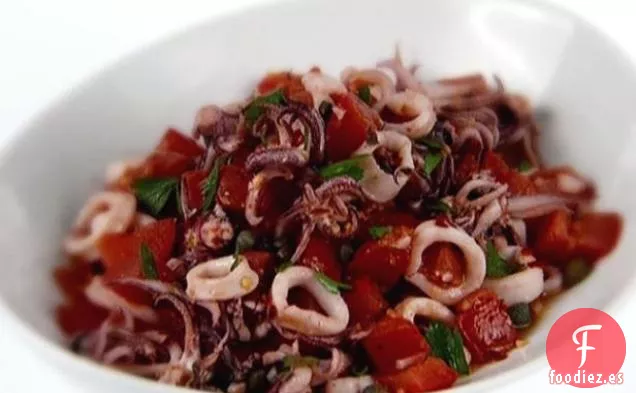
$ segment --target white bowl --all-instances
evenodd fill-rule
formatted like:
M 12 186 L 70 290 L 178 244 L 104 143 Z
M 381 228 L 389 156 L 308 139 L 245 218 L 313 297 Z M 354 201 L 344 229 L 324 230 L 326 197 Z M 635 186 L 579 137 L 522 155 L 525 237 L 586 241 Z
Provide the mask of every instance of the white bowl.
M 50 271 L 60 262 L 60 242 L 74 215 L 88 195 L 100 187 L 107 162 L 150 150 L 168 124 L 189 129 L 195 112 L 203 103 L 223 103 L 244 96 L 266 70 L 278 67 L 307 68 L 315 63 L 334 74 L 347 65 L 370 65 L 392 54 L 398 41 L 406 57 L 421 62 L 424 73 L 431 77 L 476 71 L 499 74 L 509 87 L 529 95 L 538 107 L 550 110 L 542 141 L 542 150 L 550 163 L 570 163 L 597 181 L 601 193 L 600 207 L 622 212 L 626 226 L 620 247 L 581 285 L 566 293 L 550 308 L 530 337 L 529 345 L 504 361 L 484 368 L 463 382 L 458 391 L 471 391 L 498 386 L 502 381 L 545 365 L 545 339 L 550 326 L 565 311 L 579 307 L 615 308 L 618 298 L 628 292 L 634 273 L 636 203 L 632 196 L 636 189 L 636 133 L 635 126 L 636 78 L 634 69 L 608 40 L 578 18 L 537 2 L 476 0 L 367 0 L 341 1 L 334 0 L 280 3 L 205 24 L 129 57 L 72 91 L 24 129 L 2 152 L 0 167 L 0 285 L 2 320 L 11 321 L 33 350 L 61 367 L 70 376 L 84 382 L 88 391 L 151 392 L 178 392 L 174 389 L 107 369 L 66 351 L 53 319 L 53 310 L 59 299 Z

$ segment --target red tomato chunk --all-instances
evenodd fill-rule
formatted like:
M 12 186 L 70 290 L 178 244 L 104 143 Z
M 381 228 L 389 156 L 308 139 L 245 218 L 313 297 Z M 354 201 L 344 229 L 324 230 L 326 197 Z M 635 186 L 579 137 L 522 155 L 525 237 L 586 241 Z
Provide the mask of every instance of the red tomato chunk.
M 166 131 L 155 150 L 157 152 L 168 152 L 177 153 L 191 158 L 195 158 L 202 155 L 204 151 L 203 147 L 199 145 L 196 141 L 184 135 L 175 129 L 170 128 Z
M 220 172 L 220 178 L 217 193 L 217 200 L 223 208 L 229 211 L 237 213 L 243 213 L 245 209 L 246 201 L 248 193 L 248 186 L 250 179 L 249 174 L 241 167 L 231 164 L 223 167 Z
M 443 360 L 431 356 L 422 362 L 418 363 L 403 370 L 388 374 L 377 375 L 376 378 L 381 385 L 387 388 L 390 393 L 421 393 L 434 391 L 451 387 L 458 377 L 457 372 L 447 365 Z
M 106 271 L 104 277 L 109 280 L 124 277 L 142 277 L 140 250 L 142 244 L 146 244 L 152 252 L 159 276 L 162 281 L 174 281 L 174 272 L 165 265 L 172 255 L 176 232 L 176 223 L 174 219 L 166 219 L 138 228 L 134 233 L 116 234 L 108 234 L 103 236 L 97 244 Z
M 422 359 L 429 354 L 430 348 L 428 344 L 417 328 L 414 324 L 402 318 L 387 316 L 377 323 L 369 335 L 362 340 L 363 346 L 370 358 L 376 372 L 381 373 L 390 373 L 397 370 L 396 365 L 396 361 L 416 356 L 422 356 Z
M 485 289 L 479 289 L 462 300 L 457 307 L 457 324 L 463 336 L 465 345 L 471 353 L 473 363 L 480 364 L 492 360 L 505 358 L 510 350 L 514 348 L 517 337 L 517 332 L 513 325 L 503 301 L 492 292 Z
M 305 250 L 298 261 L 298 265 L 306 266 L 323 273 L 336 281 L 340 281 L 342 276 L 341 268 L 337 258 L 335 247 L 330 242 L 324 238 L 319 236 L 312 236 Z
M 264 95 L 272 93 L 277 90 L 282 90 L 283 95 L 289 100 L 301 102 L 309 106 L 313 106 L 313 99 L 310 93 L 306 91 L 299 75 L 289 72 L 277 72 L 266 75 L 264 79 L 260 81 L 257 87 L 257 91 L 260 95 Z
M 207 171 L 201 170 L 194 171 L 190 171 L 183 174 L 183 185 L 186 190 L 187 199 L 186 202 L 189 208 L 194 209 L 198 209 L 202 208 L 204 199 L 203 191 L 203 187 L 208 175 Z
M 344 111 L 343 117 L 339 119 L 336 115 L 332 115 L 327 124 L 326 137 L 326 150 L 329 160 L 334 161 L 339 161 L 350 157 L 353 152 L 359 148 L 366 139 L 368 132 L 376 127 L 375 119 L 370 116 L 365 110 L 361 108 L 361 104 L 355 95 L 350 94 L 334 94 L 332 97 L 335 105 L 340 109 Z
M 622 220 L 616 213 L 587 213 L 575 220 L 567 211 L 557 211 L 536 220 L 530 226 L 530 242 L 533 252 L 540 258 L 556 263 L 565 263 L 574 258 L 580 257 L 593 262 L 607 255 L 616 246 L 622 231 Z
M 484 169 L 490 170 L 496 180 L 502 183 L 508 184 L 510 192 L 514 195 L 531 195 L 536 194 L 536 187 L 529 177 L 522 174 L 508 166 L 502 156 L 489 150 L 485 155 L 484 162 Z
M 408 249 L 400 249 L 384 245 L 375 240 L 364 243 L 356 253 L 353 260 L 349 266 L 349 271 L 352 276 L 356 277 L 367 276 L 376 283 L 381 290 L 386 291 L 393 287 L 400 279 L 404 275 L 409 264 L 410 254 Z
M 388 308 L 388 304 L 382 295 L 381 291 L 375 283 L 368 278 L 365 277 L 354 279 L 351 284 L 351 290 L 343 292 L 343 297 L 349 309 L 350 317 L 350 327 L 359 324 L 362 326 L 366 326 L 382 316 Z
M 420 271 L 430 280 L 436 284 L 443 287 L 455 287 L 461 284 L 464 279 L 464 267 L 465 265 L 463 253 L 457 246 L 446 242 L 436 242 L 430 246 L 423 252 L 422 259 L 422 264 Z

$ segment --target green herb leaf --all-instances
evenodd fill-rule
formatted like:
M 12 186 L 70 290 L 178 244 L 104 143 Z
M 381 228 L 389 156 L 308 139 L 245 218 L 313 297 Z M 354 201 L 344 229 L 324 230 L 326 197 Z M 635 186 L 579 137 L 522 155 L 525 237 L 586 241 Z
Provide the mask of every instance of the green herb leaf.
M 235 244 L 234 261 L 231 267 L 231 272 L 237 267 L 240 262 L 239 256 L 243 251 L 248 250 L 254 247 L 255 241 L 254 237 L 249 230 L 242 230 L 237 236 Z
M 371 93 L 370 88 L 368 85 L 364 85 L 366 86 L 360 87 L 357 91 L 357 93 L 358 97 L 368 105 L 372 105 L 372 97 Z
M 590 274 L 592 270 L 592 266 L 584 260 L 580 258 L 576 258 L 568 262 L 565 267 L 564 272 L 564 283 L 566 287 L 571 287 L 581 282 Z
M 369 228 L 369 234 L 370 234 L 372 238 L 376 240 L 381 238 L 385 235 L 391 232 L 392 228 L 393 227 L 387 226 L 373 226 Z
M 264 104 L 282 105 L 286 102 L 284 94 L 281 90 L 278 90 L 268 95 L 256 97 L 244 110 L 244 115 L 247 122 L 253 122 L 257 120 L 262 114 L 264 112 L 263 107 Z
M 523 160 L 519 165 L 518 170 L 523 173 L 523 172 L 527 172 L 533 169 L 533 168 L 532 164 L 528 161 L 527 160 Z
M 287 370 L 291 370 L 302 367 L 308 367 L 310 368 L 319 366 L 320 359 L 314 357 L 308 356 L 288 355 L 283 358 L 283 367 Z
M 319 173 L 322 178 L 326 180 L 341 176 L 349 176 L 357 181 L 361 180 L 364 174 L 364 170 L 360 166 L 360 162 L 370 156 L 368 155 L 361 155 L 349 159 L 334 163 L 322 168 Z
M 276 272 L 279 273 L 285 270 L 290 267 L 294 264 L 291 260 L 289 260 L 282 263 L 275 268 Z
M 142 243 L 140 249 L 141 270 L 143 275 L 145 279 L 155 280 L 159 277 L 156 266 L 153 254 L 149 247 L 144 243 Z
M 507 311 L 510 317 L 514 327 L 518 329 L 522 329 L 527 327 L 531 325 L 532 319 L 532 315 L 529 303 L 520 303 L 509 307 Z
M 442 161 L 443 157 L 442 153 L 440 152 L 430 152 L 425 156 L 424 161 L 424 167 L 423 169 L 426 175 L 430 176 L 431 174 L 440 163 Z
M 149 209 L 150 213 L 155 216 L 158 216 L 164 208 L 172 195 L 177 190 L 178 184 L 178 179 L 174 178 L 147 178 L 136 181 L 133 186 L 134 192 L 138 200 Z
M 209 212 L 214 208 L 215 204 L 219 181 L 221 167 L 226 163 L 226 157 L 222 156 L 215 159 L 213 166 L 209 173 L 207 178 L 203 186 L 203 190 L 204 200 L 202 208 L 204 212 Z
M 470 372 L 463 348 L 463 342 L 460 333 L 456 330 L 450 328 L 443 323 L 433 320 L 430 324 L 425 336 L 432 349 L 432 353 L 445 361 L 460 374 L 466 375 Z
M 428 135 L 418 139 L 417 142 L 425 145 L 431 149 L 435 150 L 439 150 L 443 149 L 444 145 L 437 139 L 430 135 Z
M 325 289 L 331 293 L 335 294 L 339 294 L 341 289 L 344 290 L 350 290 L 352 286 L 332 279 L 323 273 L 321 272 L 315 272 L 315 277 Z
M 490 278 L 500 278 L 511 274 L 514 270 L 511 265 L 500 256 L 497 251 L 492 241 L 488 241 L 487 245 L 486 256 L 486 276 Z

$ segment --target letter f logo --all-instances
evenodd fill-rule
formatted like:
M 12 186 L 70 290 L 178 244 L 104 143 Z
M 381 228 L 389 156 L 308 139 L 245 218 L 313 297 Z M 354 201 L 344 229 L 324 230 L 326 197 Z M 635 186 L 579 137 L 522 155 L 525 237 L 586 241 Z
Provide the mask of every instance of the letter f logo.
M 581 362 L 578 368 L 581 368 L 585 364 L 586 360 L 587 351 L 593 350 L 597 349 L 587 345 L 588 341 L 588 331 L 593 330 L 600 330 L 602 327 L 602 325 L 586 325 L 582 326 L 575 330 L 572 336 L 572 339 L 575 344 L 580 345 L 576 350 L 581 352 Z M 578 333 L 582 333 L 582 339 L 580 343 L 577 337 Z

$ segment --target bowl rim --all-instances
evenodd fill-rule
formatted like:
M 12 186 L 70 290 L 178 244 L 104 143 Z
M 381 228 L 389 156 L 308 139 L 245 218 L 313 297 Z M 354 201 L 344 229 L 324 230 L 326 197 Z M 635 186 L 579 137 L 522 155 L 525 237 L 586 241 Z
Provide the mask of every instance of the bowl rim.
M 253 13 L 271 7 L 298 6 L 303 3 L 298 0 L 263 0 L 255 4 L 251 4 L 208 16 L 201 20 L 181 27 L 165 35 L 161 35 L 110 60 L 58 94 L 25 121 L 12 130 L 0 147 L 0 166 L 4 165 L 12 149 L 30 137 L 31 130 L 36 128 L 48 115 L 54 113 L 74 98 L 77 92 L 87 89 L 105 73 L 131 62 L 139 55 L 180 39 L 193 31 L 214 23 L 221 19 L 240 17 L 244 13 Z M 168 385 L 103 365 L 88 358 L 77 354 L 44 336 L 19 317 L 7 303 L 4 298 L 0 297 L 0 314 L 6 319 L 9 333 L 22 339 L 27 346 L 39 349 L 47 355 L 40 360 L 49 363 L 54 359 L 58 369 L 75 369 L 77 373 L 97 376 L 101 379 L 116 379 L 128 389 L 145 389 L 142 391 L 162 391 L 174 393 L 183 393 L 200 391 L 196 389 Z M 507 0 L 506 2 L 522 4 L 543 12 L 567 18 L 576 24 L 589 30 L 599 37 L 621 65 L 631 70 L 636 77 L 636 64 L 607 32 L 553 0 Z M 459 384 L 438 392 L 447 392 L 467 393 L 481 391 L 489 387 L 503 388 L 504 382 L 529 376 L 542 370 L 546 371 L 550 368 L 545 354 L 521 365 L 482 379 Z M 629 279 L 624 288 L 606 304 L 603 310 L 609 314 L 620 314 L 625 309 L 629 299 L 636 291 L 636 275 Z M 506 359 L 483 366 L 479 369 L 490 369 L 501 365 Z M 632 83 L 632 88 L 636 89 L 636 84 Z M 505 0 L 495 0 L 503 3 Z

